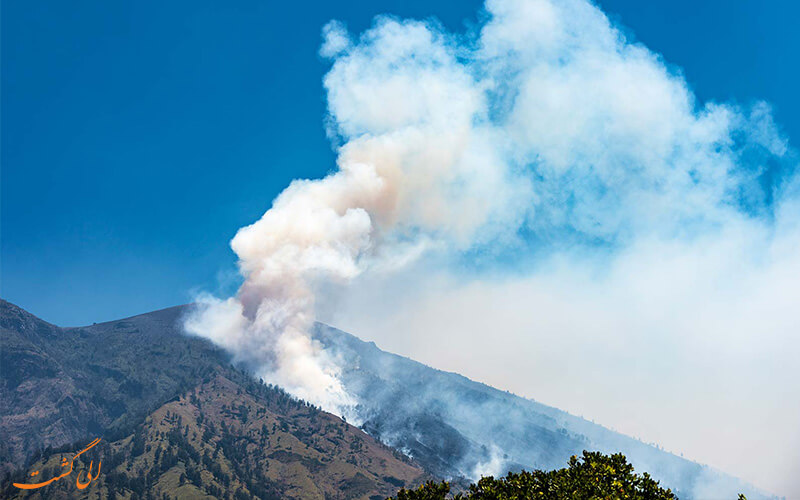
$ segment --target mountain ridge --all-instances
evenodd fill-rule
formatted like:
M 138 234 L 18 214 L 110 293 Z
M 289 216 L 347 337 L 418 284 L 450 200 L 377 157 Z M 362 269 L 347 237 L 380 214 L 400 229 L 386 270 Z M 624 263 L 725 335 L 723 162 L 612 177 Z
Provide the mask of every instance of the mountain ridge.
M 639 471 L 648 471 L 684 498 L 703 498 L 702 491 L 746 492 L 751 499 L 770 496 L 734 478 L 676 456 L 556 408 L 497 389 L 455 373 L 438 370 L 408 358 L 380 350 L 377 345 L 318 322 L 312 332 L 315 339 L 343 360 L 342 382 L 359 401 L 352 418 L 367 435 L 409 456 L 432 477 L 448 478 L 462 485 L 483 473 L 501 474 L 508 470 L 562 467 L 568 457 L 585 449 L 626 453 Z M 235 372 L 229 355 L 206 340 L 184 334 L 179 321 L 192 305 L 177 306 L 83 327 L 58 328 L 0 299 L 1 378 L 0 397 L 14 404 L 0 412 L 0 468 L 10 473 L 42 447 L 73 443 L 101 429 L 113 438 L 126 438 L 130 430 L 171 399 L 191 391 L 198 382 L 214 374 Z M 51 409 L 50 414 L 29 413 L 37 407 Z M 30 397 L 49 382 L 49 391 Z M 74 361 L 84 368 L 77 370 L 68 365 Z M 246 375 L 238 375 L 241 384 L 247 385 Z
M 2 487 L 2 498 L 29 497 L 10 483 L 26 483 L 26 469 L 41 470 L 44 478 L 55 475 L 60 457 L 67 456 L 95 437 L 103 437 L 95 451 L 102 452 L 103 475 L 84 495 L 67 481 L 32 494 L 33 498 L 145 498 L 274 498 L 386 498 L 403 486 L 412 487 L 431 477 L 418 464 L 337 417 L 299 400 L 231 365 L 228 355 L 204 339 L 182 335 L 179 322 L 187 307 L 175 307 L 91 326 L 63 329 L 45 322 L 4 300 L 0 305 L 0 341 L 3 347 L 0 368 L 0 398 L 6 403 L 0 411 L 0 463 L 7 475 Z

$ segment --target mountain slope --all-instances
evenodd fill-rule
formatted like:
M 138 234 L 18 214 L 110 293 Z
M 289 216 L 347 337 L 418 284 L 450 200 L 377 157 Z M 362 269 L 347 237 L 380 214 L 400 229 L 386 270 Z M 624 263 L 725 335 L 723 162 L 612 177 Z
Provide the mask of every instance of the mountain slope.
M 483 474 L 498 475 L 521 469 L 553 469 L 563 467 L 571 455 L 580 455 L 583 450 L 624 453 L 637 471 L 650 473 L 682 498 L 736 498 L 740 491 L 752 500 L 771 496 L 737 479 L 559 410 L 473 381 L 457 374 L 439 371 L 404 357 L 382 351 L 376 346 L 327 325 L 318 325 L 314 336 L 337 356 L 348 369 L 342 375 L 344 386 L 361 402 L 355 413 L 363 429 L 382 441 L 406 452 L 433 473 L 442 477 L 466 476 L 474 479 Z
M 24 472 L 39 469 L 42 477 L 55 477 L 61 457 L 69 457 L 96 436 L 103 438 L 93 459 L 103 459 L 103 474 L 86 492 L 77 492 L 74 482 L 61 481 L 33 493 L 49 498 L 72 498 L 79 493 L 126 498 L 161 498 L 164 493 L 181 498 L 352 498 L 387 497 L 403 486 L 413 486 L 428 477 L 418 465 L 333 415 L 290 397 L 278 388 L 259 383 L 230 365 L 225 354 L 205 341 L 180 334 L 178 322 L 185 308 L 175 308 L 84 328 L 62 329 L 46 323 L 5 301 L 0 306 L 0 330 L 3 358 L 0 367 L 0 395 L 4 402 L 0 427 L 4 468 L 16 471 L 3 485 L 3 499 L 20 493 L 10 482 L 28 482 Z M 27 458 L 39 456 L 29 467 L 23 467 Z
M 294 445 L 290 451 L 257 433 L 261 430 L 226 422 L 229 432 L 242 451 L 224 458 L 232 463 L 241 455 L 240 469 L 228 479 L 248 496 L 259 488 L 248 486 L 248 477 L 267 478 L 282 494 L 313 491 L 308 483 L 328 497 L 346 487 L 347 491 L 387 492 L 420 480 L 422 471 L 413 464 L 411 472 L 399 456 L 388 457 L 370 436 L 412 457 L 430 475 L 460 481 L 484 473 L 499 474 L 509 470 L 562 467 L 569 457 L 585 449 L 625 453 L 638 471 L 648 471 L 684 498 L 734 497 L 742 491 L 751 499 L 768 497 L 738 480 L 561 411 L 383 351 L 344 332 L 319 324 L 313 335 L 344 361 L 343 384 L 361 402 L 352 415 L 367 435 L 341 422 L 345 437 L 355 431 L 361 440 L 343 440 L 337 427 L 307 422 L 340 422 L 338 418 L 306 405 L 297 414 L 269 405 L 281 399 L 232 366 L 226 354 L 203 339 L 183 335 L 179 324 L 187 305 L 82 328 L 60 328 L 49 324 L 2 300 L 0 309 L 0 446 L 0 468 L 18 471 L 38 450 L 102 437 L 112 449 L 126 450 L 140 428 L 136 442 L 155 450 L 155 442 L 142 427 L 163 420 L 166 411 L 177 415 L 174 398 L 181 396 L 197 407 L 198 413 L 182 414 L 182 425 L 200 429 L 206 420 L 217 425 L 212 409 L 225 405 L 227 418 L 235 418 L 242 402 L 230 400 L 231 395 L 252 397 L 262 407 L 246 410 L 247 417 L 271 411 L 275 422 L 286 421 L 287 430 L 315 428 L 315 436 L 337 443 L 355 454 L 351 459 L 336 455 L 336 447 L 318 449 L 313 441 Z M 132 478 L 144 472 L 151 487 L 168 484 L 164 492 L 190 487 L 172 482 L 176 471 L 159 473 L 153 458 L 143 470 L 139 455 L 120 450 L 119 465 Z M 220 487 L 209 464 L 191 461 L 192 454 L 182 462 L 187 477 L 198 471 L 210 487 Z M 323 453 L 351 465 L 349 479 L 315 463 Z M 200 442 L 188 442 L 202 458 L 205 448 L 223 446 L 202 431 Z M 290 479 L 274 485 L 266 471 L 280 469 L 276 462 L 288 464 L 282 476 Z M 228 391 L 214 391 L 206 383 L 234 383 Z M 122 491 L 135 491 L 123 481 Z
M 154 411 L 131 435 L 99 447 L 86 457 L 78 470 L 86 467 L 88 459 L 103 460 L 102 473 L 87 493 L 87 497 L 160 498 L 166 493 L 171 498 L 244 498 L 283 499 L 386 498 L 401 486 L 418 484 L 424 476 L 419 467 L 335 416 L 293 399 L 278 389 L 250 382 L 242 385 L 221 375 L 215 375 L 190 391 Z M 65 480 L 28 494 L 7 485 L 2 498 L 72 498 L 79 493 L 72 481 Z M 50 469 L 56 469 L 63 453 L 48 453 L 29 468 L 43 471 L 43 477 L 54 477 Z M 27 482 L 23 475 L 17 475 L 14 481 Z
M 181 335 L 177 321 L 185 308 L 175 307 L 123 320 L 79 328 L 60 328 L 45 322 L 6 301 L 0 301 L 0 396 L 4 404 L 0 408 L 0 467 L 7 470 L 24 461 L 31 452 L 45 446 L 60 446 L 102 432 L 117 431 L 140 421 L 151 411 L 165 401 L 195 385 L 202 377 L 229 363 L 227 355 L 209 343 Z

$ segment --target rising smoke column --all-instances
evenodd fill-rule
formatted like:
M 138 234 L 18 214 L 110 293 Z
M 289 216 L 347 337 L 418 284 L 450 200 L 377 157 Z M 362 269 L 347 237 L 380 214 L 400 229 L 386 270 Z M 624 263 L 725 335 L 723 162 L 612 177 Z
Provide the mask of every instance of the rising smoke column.
M 232 351 L 240 361 L 257 366 L 264 378 L 281 385 L 294 394 L 332 411 L 354 404 L 337 380 L 337 365 L 308 335 L 314 320 L 315 292 L 326 284 L 344 284 L 368 270 L 400 268 L 431 248 L 454 249 L 470 247 L 478 230 L 493 218 L 504 224 L 509 207 L 521 200 L 527 188 L 524 179 L 514 182 L 506 165 L 497 157 L 492 128 L 488 123 L 486 97 L 466 66 L 457 62 L 455 51 L 442 36 L 423 23 L 381 20 L 363 45 L 350 48 L 347 36 L 336 23 L 326 26 L 327 41 L 321 53 L 337 58 L 325 82 L 329 95 L 331 116 L 345 142 L 339 151 L 338 170 L 321 180 L 296 180 L 280 194 L 260 220 L 239 230 L 231 242 L 244 282 L 236 296 L 225 300 L 202 296 L 200 310 L 186 321 L 187 331 L 208 338 Z M 494 232 L 502 231 L 502 224 L 495 224 Z
M 321 180 L 294 180 L 258 222 L 239 230 L 231 242 L 244 282 L 234 298 L 203 297 L 199 311 L 186 321 L 187 331 L 210 339 L 233 352 L 239 360 L 256 367 L 262 376 L 296 395 L 336 412 L 355 403 L 339 382 L 336 361 L 309 336 L 320 291 L 331 285 L 344 285 L 370 272 L 400 271 L 427 252 L 453 258 L 476 249 L 495 249 L 533 241 L 541 246 L 600 241 L 609 245 L 626 245 L 645 235 L 689 235 L 736 220 L 762 216 L 773 210 L 769 200 L 780 199 L 780 186 L 763 183 L 771 159 L 785 153 L 786 145 L 775 130 L 768 107 L 760 103 L 748 111 L 714 102 L 699 108 L 683 79 L 666 68 L 658 56 L 640 45 L 629 43 L 598 8 L 583 0 L 490 0 L 486 7 L 490 17 L 474 37 L 457 37 L 430 23 L 378 18 L 374 26 L 355 41 L 338 22 L 326 26 L 321 54 L 334 62 L 324 82 L 328 97 L 330 134 L 338 146 L 337 170 Z

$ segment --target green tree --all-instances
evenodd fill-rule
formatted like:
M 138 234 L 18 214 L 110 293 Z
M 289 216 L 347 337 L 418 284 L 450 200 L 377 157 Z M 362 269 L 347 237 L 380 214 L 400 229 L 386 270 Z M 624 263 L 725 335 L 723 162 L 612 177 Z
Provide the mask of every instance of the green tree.
M 445 499 L 450 490 L 450 485 L 446 482 L 437 483 L 433 481 L 429 481 L 415 490 L 407 490 L 404 488 L 399 491 L 396 498 L 398 500 L 441 500 Z
M 658 483 L 646 473 L 640 475 L 633 473 L 633 467 L 622 454 L 605 455 L 601 453 L 584 451 L 582 457 L 571 457 L 567 468 L 550 471 L 536 470 L 532 472 L 509 473 L 505 478 L 485 477 L 470 486 L 467 492 L 455 495 L 454 500 L 526 500 L 531 499 L 554 500 L 582 499 L 591 500 L 621 499 L 638 500 L 669 500 L 677 498 L 670 490 L 659 487 Z M 429 482 L 415 490 L 401 490 L 396 498 L 400 500 L 445 500 L 450 489 L 447 483 L 435 483 Z

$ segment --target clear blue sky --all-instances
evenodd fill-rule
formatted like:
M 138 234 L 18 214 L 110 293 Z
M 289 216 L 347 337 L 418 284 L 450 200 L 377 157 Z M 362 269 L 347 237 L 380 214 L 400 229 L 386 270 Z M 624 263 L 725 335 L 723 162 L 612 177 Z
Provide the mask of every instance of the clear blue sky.
M 363 30 L 379 12 L 419 18 L 436 17 L 449 29 L 459 31 L 478 18 L 481 1 L 367 1 L 302 3 L 251 1 L 225 2 L 197 1 L 151 2 L 2 0 L 2 277 L 0 296 L 60 325 L 77 325 L 117 318 L 189 301 L 192 289 L 216 290 L 221 277 L 234 270 L 234 256 L 227 246 L 236 229 L 257 219 L 293 177 L 320 177 L 332 168 L 334 156 L 323 129 L 325 107 L 321 81 L 328 64 L 317 56 L 321 27 L 332 18 L 343 20 L 354 33 Z M 790 138 L 800 138 L 800 37 L 795 33 L 800 5 L 789 1 L 603 0 L 599 4 L 632 35 L 682 69 L 700 99 L 724 99 L 747 103 L 764 98 L 774 106 L 776 119 Z

